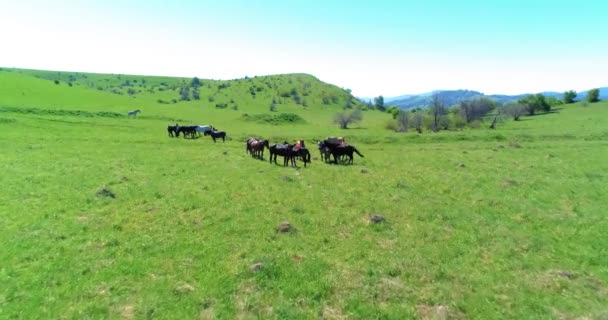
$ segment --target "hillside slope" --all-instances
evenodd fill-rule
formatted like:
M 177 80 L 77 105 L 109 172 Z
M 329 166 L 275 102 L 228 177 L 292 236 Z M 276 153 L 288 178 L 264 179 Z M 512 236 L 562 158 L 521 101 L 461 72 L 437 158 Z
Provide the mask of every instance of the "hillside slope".
M 59 103 L 65 106 L 71 105 L 70 101 L 82 101 L 85 97 L 90 100 L 109 100 L 113 104 L 123 104 L 132 106 L 141 105 L 152 107 L 170 107 L 193 106 L 207 108 L 242 110 L 248 112 L 268 112 L 274 100 L 276 111 L 286 112 L 306 108 L 311 108 L 341 110 L 348 101 L 353 107 L 359 103 L 350 93 L 336 86 L 325 83 L 308 74 L 292 74 L 263 76 L 231 80 L 220 80 L 167 77 L 46 71 L 22 69 L 3 69 L 0 73 L 1 103 L 29 103 L 48 106 Z M 102 107 L 107 104 L 92 102 L 94 106 Z M 18 95 L 29 95 L 32 99 L 23 99 Z M 62 91 L 58 88 L 69 89 L 71 91 Z M 98 95 L 104 92 L 112 95 Z M 35 92 L 40 94 L 31 95 Z

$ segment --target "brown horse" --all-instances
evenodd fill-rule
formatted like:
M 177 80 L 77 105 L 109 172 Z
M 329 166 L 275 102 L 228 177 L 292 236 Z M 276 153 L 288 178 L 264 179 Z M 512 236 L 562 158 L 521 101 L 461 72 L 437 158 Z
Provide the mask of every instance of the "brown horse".
M 259 140 L 255 139 L 252 141 L 248 141 L 248 151 L 251 153 L 252 157 L 258 158 L 263 160 L 263 156 L 264 150 L 265 148 L 269 148 L 269 141 L 267 140 Z

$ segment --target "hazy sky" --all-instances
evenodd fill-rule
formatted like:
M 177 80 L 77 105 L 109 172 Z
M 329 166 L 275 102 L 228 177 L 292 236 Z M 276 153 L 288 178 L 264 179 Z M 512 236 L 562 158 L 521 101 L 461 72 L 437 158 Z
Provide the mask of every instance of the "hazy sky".
M 56 70 L 151 75 L 167 75 L 221 79 L 229 79 L 247 76 L 301 72 L 312 74 L 324 81 L 352 90 L 358 96 L 391 96 L 442 89 L 473 89 L 487 93 L 517 93 L 572 89 L 579 90 L 608 85 L 608 1 L 511 0 L 447 1 L 428 0 L 420 1 L 265 0 L 233 1 L 56 1 L 0 0 L 0 66 Z

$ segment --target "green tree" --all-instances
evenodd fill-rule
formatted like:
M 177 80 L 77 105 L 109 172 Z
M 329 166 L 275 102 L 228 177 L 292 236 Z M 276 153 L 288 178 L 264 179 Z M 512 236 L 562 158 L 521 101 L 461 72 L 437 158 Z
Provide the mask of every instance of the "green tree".
M 195 100 L 200 100 L 200 92 L 198 87 L 196 87 L 192 89 L 192 98 Z
M 545 96 L 539 93 L 535 95 L 531 94 L 519 100 L 518 103 L 527 107 L 528 115 L 532 116 L 538 112 L 547 112 L 551 110 L 551 106 L 546 100 Z
M 374 99 L 374 104 L 376 109 L 380 111 L 385 111 L 384 99 L 383 96 L 379 96 L 375 98 Z
M 190 92 L 189 87 L 182 87 L 180 91 L 180 100 L 187 101 L 191 100 L 190 99 Z
M 563 93 L 563 102 L 567 104 L 573 103 L 575 98 L 577 97 L 577 95 L 576 91 L 572 90 L 570 90 Z
M 586 100 L 591 103 L 599 101 L 599 89 L 595 88 L 596 89 L 592 89 L 587 93 Z
M 391 106 L 391 107 L 387 109 L 387 112 L 391 114 L 393 118 L 393 119 L 397 119 L 398 114 L 399 116 L 400 110 L 397 106 Z
M 196 77 L 194 77 L 191 81 L 191 87 L 196 88 L 200 86 L 200 79 Z

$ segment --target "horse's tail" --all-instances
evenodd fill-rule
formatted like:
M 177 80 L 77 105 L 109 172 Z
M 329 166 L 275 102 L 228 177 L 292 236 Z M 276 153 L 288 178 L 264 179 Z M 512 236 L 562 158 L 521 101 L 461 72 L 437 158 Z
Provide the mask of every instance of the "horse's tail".
M 307 151 L 305 157 L 305 162 L 311 163 L 311 156 L 310 152 Z
M 365 157 L 356 149 L 353 145 L 353 151 L 357 153 L 360 157 Z

